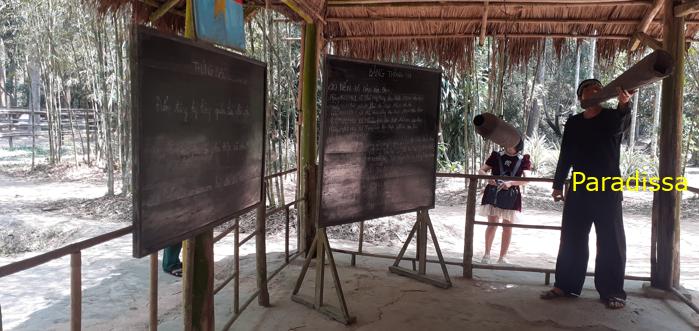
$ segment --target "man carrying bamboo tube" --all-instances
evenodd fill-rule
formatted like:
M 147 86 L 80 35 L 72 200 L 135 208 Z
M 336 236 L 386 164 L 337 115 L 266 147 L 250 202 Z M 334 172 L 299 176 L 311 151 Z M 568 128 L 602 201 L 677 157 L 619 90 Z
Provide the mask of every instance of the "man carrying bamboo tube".
M 554 288 L 541 294 L 542 299 L 554 299 L 564 297 L 578 297 L 581 293 L 587 270 L 589 233 L 594 222 L 597 238 L 597 253 L 595 265 L 595 286 L 603 302 L 611 309 L 619 309 L 625 307 L 626 294 L 623 288 L 626 258 L 626 246 L 621 202 L 623 198 L 621 191 L 595 191 L 585 186 L 567 190 L 565 199 L 562 190 L 570 169 L 598 178 L 620 176 L 619 164 L 621 140 L 631 121 L 629 100 L 633 92 L 619 90 L 618 99 L 618 106 L 616 110 L 603 108 L 599 105 L 588 107 L 581 113 L 570 117 L 566 123 L 554 180 L 552 195 L 555 201 L 565 200 L 559 249 L 556 266 L 556 274 Z M 591 97 L 602 89 L 602 85 L 597 79 L 590 79 L 580 82 L 577 91 L 577 98 L 581 101 Z

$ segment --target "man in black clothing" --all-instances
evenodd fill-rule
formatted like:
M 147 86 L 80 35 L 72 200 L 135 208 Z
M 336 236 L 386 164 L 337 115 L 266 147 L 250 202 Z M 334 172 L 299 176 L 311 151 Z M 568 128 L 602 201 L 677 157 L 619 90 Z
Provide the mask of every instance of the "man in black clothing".
M 626 247 L 621 204 L 623 197 L 621 191 L 588 191 L 586 185 L 568 190 L 564 198 L 562 190 L 570 169 L 583 173 L 588 177 L 619 177 L 620 146 L 622 137 L 627 130 L 631 119 L 629 100 L 632 94 L 627 91 L 620 90 L 618 97 L 618 108 L 615 110 L 603 108 L 599 105 L 591 106 L 580 113 L 569 118 L 565 126 L 558 164 L 554 178 L 553 195 L 554 201 L 565 200 L 562 222 L 561 236 L 556 268 L 556 280 L 553 289 L 542 293 L 541 299 L 551 299 L 568 296 L 580 296 L 585 278 L 588 259 L 588 238 L 593 222 L 597 235 L 597 253 L 595 267 L 595 286 L 602 300 L 609 308 L 616 309 L 625 307 L 626 294 L 623 288 L 626 258 Z M 589 79 L 580 83 L 577 93 L 579 100 L 587 99 L 601 90 L 602 85 L 598 80 Z

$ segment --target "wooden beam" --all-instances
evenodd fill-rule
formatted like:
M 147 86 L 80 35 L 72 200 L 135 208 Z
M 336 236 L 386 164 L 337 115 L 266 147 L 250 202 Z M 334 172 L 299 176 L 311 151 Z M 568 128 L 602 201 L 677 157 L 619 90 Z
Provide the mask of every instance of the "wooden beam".
M 313 21 L 311 17 L 303 10 L 300 7 L 295 1 L 291 0 L 280 0 L 295 13 L 301 17 L 306 23 L 313 23 Z
M 648 9 L 643 19 L 639 24 L 636 30 L 636 33 L 645 33 L 652 22 L 663 6 L 664 1 L 672 1 L 670 0 L 655 0 L 652 7 Z M 640 45 L 640 39 L 634 37 L 630 44 L 630 50 L 633 51 L 637 49 Z
M 352 36 L 326 37 L 332 41 L 359 40 L 370 40 L 381 39 L 390 40 L 413 39 L 459 39 L 480 37 L 476 34 L 439 34 L 437 35 L 370 35 Z M 631 36 L 625 35 L 583 35 L 561 34 L 500 34 L 490 35 L 491 37 L 500 38 L 585 38 L 604 39 L 627 40 L 631 38 Z
M 483 17 L 451 18 L 429 17 L 391 16 L 372 16 L 370 17 L 329 17 L 325 19 L 329 23 L 418 23 L 423 24 L 427 23 L 431 24 L 440 23 L 444 24 L 465 23 L 475 23 L 482 22 Z M 488 23 L 513 24 L 547 24 L 551 23 L 556 24 L 597 25 L 605 24 L 622 25 L 638 25 L 641 20 L 633 19 L 623 19 L 611 21 L 604 19 L 595 19 L 591 18 L 573 19 L 541 18 L 498 18 L 488 17 Z M 686 20 L 685 24 L 699 24 L 699 20 Z M 656 18 L 650 24 L 663 24 L 662 20 Z
M 327 2 L 327 7 L 401 7 L 405 6 L 412 7 L 433 7 L 436 5 L 444 6 L 473 7 L 482 7 L 485 0 L 464 0 L 460 1 L 456 0 L 449 0 L 445 1 L 437 0 L 423 0 L 419 1 L 415 0 L 333 0 Z M 576 7 L 603 6 L 649 6 L 654 3 L 650 0 L 580 0 L 582 1 L 570 0 L 559 1 L 551 0 L 539 0 L 533 1 L 520 0 L 512 1 L 498 2 L 497 6 L 502 7 Z
M 683 17 L 693 13 L 695 13 L 699 11 L 699 0 L 691 0 L 684 3 L 675 6 L 674 9 L 674 13 L 675 17 Z
M 161 6 L 161 4 L 152 0 L 140 0 L 140 2 L 146 5 L 156 8 L 160 8 Z M 170 9 L 169 12 L 170 13 L 178 16 L 185 17 L 185 13 L 182 11 L 174 9 Z
M 636 32 L 634 35 L 635 39 L 640 41 L 640 44 L 642 44 L 655 50 L 658 50 L 663 49 L 662 44 L 661 42 L 645 33 L 640 32 Z
M 163 4 L 151 14 L 149 18 L 150 22 L 154 22 L 161 18 L 163 16 L 169 11 L 177 4 L 182 0 L 168 0 L 167 2 Z
M 484 12 L 482 17 L 481 28 L 479 39 L 479 45 L 482 46 L 484 45 L 486 36 L 487 29 L 488 11 L 488 1 L 485 1 L 484 6 Z

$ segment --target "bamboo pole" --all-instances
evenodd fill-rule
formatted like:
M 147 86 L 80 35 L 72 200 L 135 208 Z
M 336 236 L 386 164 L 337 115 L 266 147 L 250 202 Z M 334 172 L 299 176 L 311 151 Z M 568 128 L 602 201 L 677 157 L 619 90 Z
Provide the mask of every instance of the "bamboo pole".
M 149 323 L 150 327 L 149 330 L 153 331 L 157 331 L 158 323 L 158 252 L 151 254 L 150 259 L 150 296 Z
M 377 15 L 369 17 L 343 17 L 337 16 L 325 18 L 327 22 L 332 23 L 418 23 L 428 24 L 437 23 L 448 24 L 471 23 L 482 23 L 484 17 L 452 17 L 448 18 L 430 17 L 396 16 L 398 15 L 382 16 Z M 625 25 L 637 25 L 641 22 L 636 19 L 622 19 L 611 21 L 607 19 L 582 18 L 501 18 L 488 17 L 486 21 L 490 23 L 509 24 L 564 24 L 587 25 L 600 25 L 604 24 Z M 662 25 L 663 21 L 659 19 L 654 19 L 650 24 Z M 699 20 L 688 20 L 684 23 L 691 24 L 699 24 Z M 299 40 L 299 38 L 284 38 L 284 40 Z
M 679 4 L 679 1 L 666 1 L 664 8 L 665 25 L 664 30 L 664 44 L 667 50 L 675 60 L 675 70 L 672 75 L 663 80 L 661 121 L 659 151 L 659 176 L 676 178 L 681 175 L 681 160 L 682 118 L 685 44 L 683 39 L 684 35 L 684 19 L 673 14 L 674 5 Z M 653 224 L 657 230 L 656 239 L 656 250 L 651 253 L 655 256 L 656 267 L 651 270 L 652 286 L 667 290 L 679 285 L 679 278 L 680 198 L 679 191 L 657 191 L 654 196 Z
M 313 215 L 315 196 L 315 177 L 316 142 L 317 132 L 316 125 L 317 63 L 316 25 L 312 23 L 307 23 L 304 28 L 303 81 L 301 105 L 301 113 L 302 121 L 300 145 L 301 162 L 300 166 L 302 178 L 299 182 L 301 189 L 301 195 L 305 199 L 299 211 L 299 222 L 301 226 L 301 249 L 307 251 L 314 236 L 314 226 Z
M 71 286 L 70 290 L 71 294 L 71 331 L 77 331 L 81 330 L 81 307 L 82 303 L 81 280 L 81 252 L 79 251 L 71 254 L 70 264 L 71 266 L 71 273 L 70 277 L 71 281 Z
M 239 218 L 235 219 L 236 224 L 234 232 L 234 264 L 236 276 L 234 279 L 234 300 L 233 309 L 234 315 L 240 314 L 240 305 L 239 301 L 240 297 L 240 285 L 240 265 L 239 246 L 240 248 L 239 239 Z

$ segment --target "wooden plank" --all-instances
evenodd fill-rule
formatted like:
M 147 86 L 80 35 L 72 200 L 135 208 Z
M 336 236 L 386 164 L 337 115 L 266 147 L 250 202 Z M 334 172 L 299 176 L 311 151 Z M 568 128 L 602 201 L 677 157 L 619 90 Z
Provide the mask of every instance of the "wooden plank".
M 236 218 L 235 223 L 236 226 L 234 232 L 234 265 L 235 273 L 239 275 L 240 273 L 240 254 L 239 250 L 240 246 L 239 241 L 239 234 L 240 230 L 239 222 L 239 218 Z M 236 315 L 240 313 L 240 279 L 237 275 L 234 280 L 234 294 L 233 311 Z
M 686 2 L 678 4 L 674 7 L 674 13 L 675 17 L 682 17 L 695 13 L 699 11 L 699 0 L 691 0 Z
M 183 248 L 182 252 L 183 258 L 183 276 L 182 280 L 183 292 L 182 290 L 183 298 L 183 321 L 184 325 L 183 329 L 186 331 L 192 331 L 192 286 L 194 263 L 194 243 L 195 239 L 191 239 L 183 241 Z
M 325 259 L 325 248 L 326 248 L 324 239 L 321 237 L 322 233 L 322 230 L 317 230 L 316 236 L 318 239 L 318 244 L 316 248 L 316 262 L 315 266 L 316 270 L 315 283 L 315 296 L 314 305 L 315 309 L 319 309 L 323 306 L 324 292 L 324 281 Z
M 182 0 L 169 0 L 163 4 L 159 7 L 150 15 L 149 20 L 152 23 L 156 21 L 166 14 L 169 11 L 177 4 Z
M 312 260 L 312 254 L 307 253 L 302 269 L 297 280 L 296 284 L 292 293 L 292 297 L 299 293 L 302 284 L 309 267 Z M 314 251 L 318 242 L 318 236 L 314 237 L 310 246 L 308 252 Z
M 647 10 L 642 20 L 637 27 L 636 32 L 630 46 L 631 51 L 635 50 L 641 45 L 641 41 L 638 34 L 642 33 L 645 34 L 645 33 L 659 12 L 665 0 L 654 0 L 653 5 L 649 8 Z
M 464 245 L 463 264 L 463 271 L 462 273 L 465 278 L 472 278 L 473 274 L 472 273 L 473 243 L 474 227 L 476 207 L 476 199 L 477 179 L 471 178 L 469 182 L 467 197 L 467 201 L 465 223 Z
M 140 0 L 140 2 L 154 8 L 159 8 L 161 7 L 161 3 L 159 3 L 153 0 Z M 179 10 L 174 9 L 170 9 L 169 11 L 170 13 L 181 17 L 186 17 L 185 12 L 183 12 Z
M 158 252 L 151 254 L 150 259 L 150 271 L 149 302 L 149 331 L 157 331 L 158 325 L 158 260 Z
M 71 286 L 70 291 L 71 295 L 70 299 L 71 305 L 71 317 L 70 321 L 71 327 L 71 331 L 80 331 L 81 329 L 82 294 L 81 281 L 81 252 L 79 251 L 71 254 L 70 264 L 71 268 L 70 281 L 71 279 Z
M 399 275 L 415 279 L 416 280 L 430 284 L 434 286 L 446 289 L 451 287 L 451 284 L 442 279 L 437 278 L 426 274 L 422 274 L 418 271 L 414 271 L 398 266 L 390 266 L 389 269 L 390 271 Z
M 213 290 L 214 269 L 213 248 L 213 230 L 209 230 L 202 234 L 197 236 L 194 242 L 194 252 L 192 272 L 192 326 L 193 330 L 214 330 L 214 313 Z

